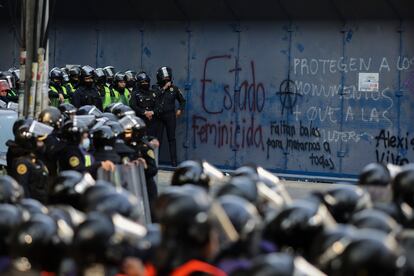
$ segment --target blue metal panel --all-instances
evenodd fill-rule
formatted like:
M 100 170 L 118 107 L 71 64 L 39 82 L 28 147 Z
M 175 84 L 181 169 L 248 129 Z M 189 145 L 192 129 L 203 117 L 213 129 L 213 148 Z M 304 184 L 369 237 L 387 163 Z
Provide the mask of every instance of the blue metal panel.
M 173 68 L 175 83 L 181 87 L 189 103 L 184 116 L 177 121 L 177 144 L 180 158 L 204 158 L 222 167 L 233 168 L 247 162 L 255 162 L 275 171 L 310 177 L 354 177 L 366 163 L 377 161 L 401 163 L 414 160 L 414 128 L 411 120 L 414 116 L 414 23 L 394 21 L 350 21 L 344 26 L 340 21 L 295 21 L 290 24 L 286 21 L 252 21 L 182 22 L 154 21 L 150 22 L 128 21 L 89 21 L 76 23 L 60 22 L 56 25 L 56 33 L 51 32 L 51 65 L 63 65 L 67 63 L 88 63 L 95 66 L 113 65 L 119 69 L 147 70 L 155 81 L 155 71 L 159 66 L 168 65 Z M 372 92 L 358 91 L 359 73 L 379 73 L 379 90 Z M 1 45 L 1 68 L 10 68 L 12 47 L 11 42 Z M 162 148 L 161 160 L 168 160 L 168 146 Z M 2 34 L 10 35 L 6 29 L 0 29 Z

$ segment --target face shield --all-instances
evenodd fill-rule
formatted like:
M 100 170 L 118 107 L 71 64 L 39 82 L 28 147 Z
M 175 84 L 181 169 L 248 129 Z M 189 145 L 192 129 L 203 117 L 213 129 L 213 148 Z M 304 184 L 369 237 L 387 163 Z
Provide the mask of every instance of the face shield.
M 45 138 L 53 132 L 54 128 L 48 125 L 41 123 L 37 121 L 33 121 L 29 128 L 29 132 L 33 133 L 35 136 L 40 138 L 45 137 Z
M 89 127 L 95 124 L 95 116 L 93 115 L 74 115 L 72 121 L 73 119 L 73 122 L 74 126 L 79 125 L 83 126 L 87 126 Z

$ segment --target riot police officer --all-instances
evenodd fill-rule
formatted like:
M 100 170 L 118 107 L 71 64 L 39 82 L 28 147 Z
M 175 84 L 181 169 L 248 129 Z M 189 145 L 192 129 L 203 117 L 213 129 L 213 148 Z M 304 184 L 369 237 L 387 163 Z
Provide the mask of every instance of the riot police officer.
M 24 124 L 16 130 L 15 143 L 26 150 L 26 154 L 13 160 L 11 168 L 11 175 L 23 188 L 26 196 L 36 199 L 43 203 L 47 202 L 48 182 L 49 173 L 46 166 L 37 156 L 37 152 L 42 151 L 45 146 L 44 141 L 48 135 L 39 135 L 32 131 L 31 125 Z
M 109 65 L 109 66 L 104 67 L 103 70 L 105 74 L 107 81 L 107 86 L 111 86 L 112 85 L 115 73 L 115 69 L 114 67 Z
M 102 100 L 98 91 L 94 83 L 94 70 L 91 66 L 87 65 L 82 67 L 81 72 L 81 78 L 80 85 L 73 95 L 72 102 L 75 107 L 79 108 L 84 105 L 93 105 L 97 107 L 97 108 L 101 110 L 103 109 L 102 104 Z
M 68 72 L 69 77 L 69 81 L 67 85 L 68 89 L 71 92 L 69 93 L 74 93 L 78 87 L 80 82 L 81 67 L 77 65 L 75 65 L 70 68 Z
M 132 70 L 129 70 L 125 71 L 126 88 L 128 89 L 130 93 L 132 92 L 136 84 L 137 80 L 136 78 L 137 72 L 136 72 Z
M 176 118 L 180 116 L 184 110 L 185 104 L 185 100 L 179 88 L 172 84 L 172 70 L 168 67 L 162 67 L 157 70 L 158 97 L 156 107 L 160 124 L 157 127 L 157 137 L 159 141 L 162 141 L 163 129 L 166 128 L 169 145 L 171 164 L 173 167 L 177 166 L 176 139 L 175 135 L 176 123 Z M 175 104 L 177 100 L 180 105 L 177 111 Z
M 117 92 L 119 96 L 118 101 L 126 105 L 130 104 L 129 103 L 130 93 L 126 86 L 126 77 L 124 73 L 120 72 L 119 72 L 115 74 L 113 81 L 112 89 L 113 89 L 116 94 Z
M 141 72 L 136 75 L 137 83 L 134 89 L 130 100 L 130 104 L 131 108 L 135 111 L 136 115 L 143 119 L 147 127 L 147 131 L 149 135 L 155 136 L 156 134 L 154 130 L 157 122 L 154 122 L 158 119 L 154 115 L 155 104 L 156 96 L 156 92 L 150 89 L 150 78 L 147 73 Z
M 50 80 L 49 85 L 49 100 L 51 105 L 55 107 L 62 103 L 69 103 L 70 99 L 70 96 L 66 88 L 63 84 L 63 73 L 60 68 L 55 67 L 50 71 L 49 76 Z
M 120 124 L 124 127 L 124 139 L 127 145 L 134 149 L 138 154 L 135 159 L 142 158 L 146 161 L 145 175 L 147 187 L 149 201 L 151 206 L 153 205 L 158 193 L 156 184 L 154 180 L 155 175 L 157 174 L 158 170 L 155 158 L 155 154 L 152 146 L 145 136 L 146 132 L 146 126 L 144 121 L 140 118 L 136 116 L 126 116 L 119 120 Z
M 104 69 L 98 67 L 95 71 L 96 80 L 96 84 L 100 94 L 103 100 L 103 106 L 104 110 L 109 104 L 116 103 L 120 97 L 119 93 L 115 90 L 110 88 L 110 87 L 107 83 L 107 78 Z
M 39 115 L 38 121 L 50 126 L 53 127 L 53 132 L 49 134 L 45 140 L 45 150 L 44 154 L 40 155 L 39 157 L 46 165 L 48 169 L 49 173 L 49 187 L 50 187 L 57 175 L 57 164 L 60 151 L 63 149 L 64 145 L 60 140 L 58 136 L 58 133 L 63 122 L 63 118 L 60 110 L 55 107 L 48 107 L 42 111 Z

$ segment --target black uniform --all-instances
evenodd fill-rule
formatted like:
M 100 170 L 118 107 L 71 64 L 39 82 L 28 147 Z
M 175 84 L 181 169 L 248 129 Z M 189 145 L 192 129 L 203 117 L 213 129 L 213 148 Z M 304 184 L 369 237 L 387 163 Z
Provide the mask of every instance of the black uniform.
M 147 129 L 147 133 L 150 135 L 156 135 L 156 129 L 157 124 L 156 120 L 157 120 L 155 112 L 155 105 L 156 101 L 157 91 L 151 90 L 146 90 L 138 88 L 135 88 L 132 93 L 132 95 L 129 103 L 131 108 L 135 111 L 136 115 L 143 119 L 146 125 Z M 154 113 L 153 118 L 150 120 L 143 114 L 147 111 L 153 111 Z
M 95 106 L 102 111 L 103 110 L 102 99 L 100 96 L 98 89 L 94 85 L 90 87 L 89 87 L 82 85 L 75 92 L 72 97 L 72 103 L 75 107 L 80 108 L 81 106 L 88 105 L 93 105 Z
M 8 148 L 6 155 L 7 165 L 7 172 L 8 176 L 13 174 L 13 168 L 12 170 L 14 160 L 15 160 L 20 157 L 30 154 L 30 151 L 22 147 L 12 140 L 8 140 L 5 144 L 9 147 Z
M 170 156 L 172 165 L 177 166 L 176 142 L 175 132 L 176 126 L 176 111 L 175 102 L 178 101 L 179 103 L 179 110 L 184 111 L 186 101 L 183 96 L 179 88 L 173 85 L 165 91 L 160 87 L 158 89 L 158 96 L 156 102 L 156 113 L 160 123 L 156 125 L 156 136 L 161 143 L 162 140 L 164 125 L 167 131 L 167 136 L 169 144 Z
M 25 192 L 25 196 L 28 197 L 33 198 L 45 204 L 47 203 L 48 185 L 48 178 L 49 174 L 46 166 L 41 160 L 37 159 L 35 155 L 29 154 L 18 158 L 14 160 L 12 166 L 11 175 L 23 188 Z
M 59 165 L 60 171 L 69 170 L 75 170 L 82 173 L 87 172 L 91 173 L 95 178 L 97 171 L 100 166 L 100 162 L 96 162 L 92 159 L 91 155 L 86 152 L 82 152 L 78 145 L 69 144 L 60 152 Z

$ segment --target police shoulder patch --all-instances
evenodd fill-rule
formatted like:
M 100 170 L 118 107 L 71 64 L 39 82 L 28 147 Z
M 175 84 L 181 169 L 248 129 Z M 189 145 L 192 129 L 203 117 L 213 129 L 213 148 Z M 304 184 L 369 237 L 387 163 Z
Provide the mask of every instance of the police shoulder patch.
M 24 164 L 19 164 L 17 167 L 17 172 L 19 175 L 23 175 L 27 173 L 27 166 Z
M 69 158 L 69 163 L 71 167 L 77 167 L 80 163 L 79 158 L 75 156 L 73 156 Z
M 147 152 L 147 155 L 153 159 L 155 159 L 155 155 L 153 150 L 151 149 L 150 148 Z

